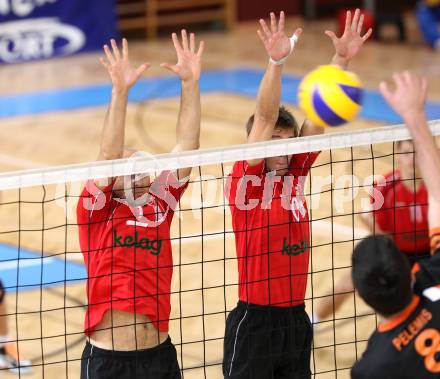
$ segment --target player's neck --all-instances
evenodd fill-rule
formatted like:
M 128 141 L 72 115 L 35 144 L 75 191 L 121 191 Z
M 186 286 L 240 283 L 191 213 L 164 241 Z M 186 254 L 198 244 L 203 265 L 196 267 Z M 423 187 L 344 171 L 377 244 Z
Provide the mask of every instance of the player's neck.
M 395 319 L 399 317 L 402 312 L 400 312 L 393 315 L 387 316 L 385 316 L 381 315 L 381 324 L 387 324 L 394 321 Z
M 416 297 L 413 293 L 411 300 L 408 305 L 407 304 L 403 310 L 392 315 L 384 316 L 385 315 L 380 315 L 381 319 L 381 324 L 386 324 L 395 322 L 395 320 L 399 320 L 408 310 L 414 303 Z

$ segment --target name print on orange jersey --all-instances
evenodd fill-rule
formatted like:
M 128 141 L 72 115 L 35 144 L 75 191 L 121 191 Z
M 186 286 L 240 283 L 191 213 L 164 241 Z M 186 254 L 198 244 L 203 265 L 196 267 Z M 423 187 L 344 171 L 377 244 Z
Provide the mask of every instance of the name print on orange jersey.
M 392 342 L 394 346 L 399 352 L 413 340 L 420 332 L 424 327 L 432 318 L 432 314 L 426 309 L 422 309 L 415 319 L 410 323 L 408 325 L 405 329 L 394 338 Z
M 143 238 L 139 239 L 137 230 L 134 233 L 134 235 L 122 236 L 118 236 L 117 231 L 113 228 L 113 247 L 134 247 L 136 248 L 150 251 L 151 254 L 156 256 L 160 254 L 162 244 L 162 240 L 151 240 L 147 238 Z

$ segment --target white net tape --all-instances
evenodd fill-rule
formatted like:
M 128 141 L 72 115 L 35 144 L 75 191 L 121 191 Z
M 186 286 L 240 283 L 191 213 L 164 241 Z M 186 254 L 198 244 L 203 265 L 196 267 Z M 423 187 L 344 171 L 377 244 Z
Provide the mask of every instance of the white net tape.
M 285 140 L 278 140 L 245 145 L 237 145 L 177 153 L 173 153 L 151 156 L 141 156 L 134 158 L 70 165 L 5 173 L 0 175 L 0 190 L 28 187 L 104 178 L 134 174 L 157 172 L 163 169 L 173 170 L 186 167 L 193 167 L 247 160 L 274 156 L 296 154 L 313 151 L 322 151 L 383 143 L 410 139 L 410 134 L 404 125 L 394 125 L 361 130 L 349 133 L 345 132 L 339 132 L 307 137 Z M 440 135 L 440 120 L 432 120 L 430 124 L 433 135 Z

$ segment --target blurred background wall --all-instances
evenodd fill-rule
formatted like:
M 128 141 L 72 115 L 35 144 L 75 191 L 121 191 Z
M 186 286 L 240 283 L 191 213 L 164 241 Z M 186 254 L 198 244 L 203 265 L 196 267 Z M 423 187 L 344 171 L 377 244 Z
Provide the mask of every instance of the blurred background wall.
M 270 11 L 278 12 L 283 9 L 289 16 L 302 16 L 310 20 L 328 18 L 340 23 L 340 16 L 347 9 L 359 7 L 368 15 L 368 23 L 376 29 L 376 38 L 381 38 L 382 25 L 390 25 L 397 29 L 397 36 L 400 41 L 405 41 L 407 36 L 404 16 L 405 12 L 414 12 L 418 0 L 270 0 L 133 0 L 27 0 L 0 0 L 0 63 L 17 63 L 27 61 L 75 54 L 100 49 L 103 43 L 110 38 L 118 38 L 121 33 L 130 37 L 154 39 L 161 35 L 168 35 L 170 30 L 182 27 L 189 27 L 201 30 L 231 30 L 239 23 L 266 17 Z

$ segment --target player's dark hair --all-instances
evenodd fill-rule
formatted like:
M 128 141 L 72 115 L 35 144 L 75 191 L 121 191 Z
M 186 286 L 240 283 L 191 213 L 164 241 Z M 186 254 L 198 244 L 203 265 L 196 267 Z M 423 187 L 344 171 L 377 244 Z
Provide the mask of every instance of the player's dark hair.
M 286 129 L 293 129 L 294 137 L 298 137 L 299 135 L 300 129 L 296 120 L 290 111 L 287 110 L 284 106 L 280 106 L 278 118 L 276 123 L 275 128 Z M 246 127 L 248 137 L 253 127 L 254 121 L 254 115 L 252 115 L 247 122 Z
M 384 316 L 390 316 L 400 312 L 410 303 L 412 298 L 411 281 L 411 269 L 408 261 L 402 252 L 400 252 L 392 239 L 386 236 L 370 236 L 361 241 L 354 250 L 352 258 L 352 276 L 354 285 L 362 299 L 377 312 Z

